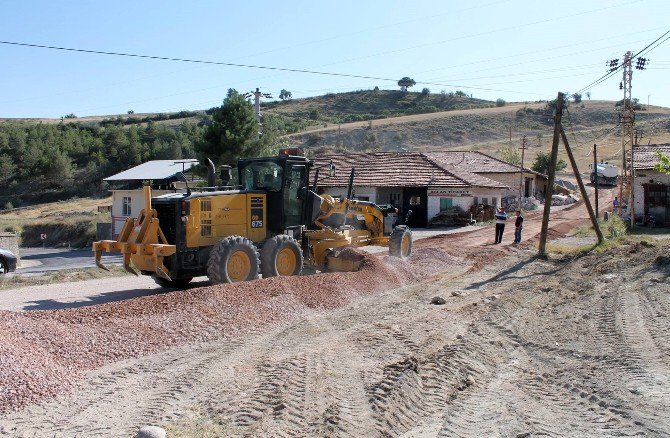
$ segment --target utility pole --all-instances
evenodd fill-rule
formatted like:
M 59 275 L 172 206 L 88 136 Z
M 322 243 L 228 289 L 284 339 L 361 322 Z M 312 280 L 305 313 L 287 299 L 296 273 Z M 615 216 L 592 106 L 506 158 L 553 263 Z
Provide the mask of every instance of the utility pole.
M 268 93 L 264 93 L 260 92 L 259 88 L 256 88 L 256 90 L 244 94 L 245 99 L 254 96 L 254 118 L 258 125 L 258 136 L 259 138 L 262 132 L 261 129 L 262 128 L 261 117 L 260 105 L 262 96 L 264 98 L 271 99 L 272 95 Z
M 593 169 L 595 189 L 595 215 L 598 219 L 599 211 L 599 190 L 598 183 L 597 160 L 597 144 L 594 144 L 593 149 Z
M 558 152 L 558 145 L 560 138 L 560 131 L 564 102 L 564 93 L 558 92 L 557 98 L 556 111 L 554 117 L 554 133 L 552 142 L 552 146 L 548 171 L 548 180 L 545 192 L 545 201 L 542 222 L 539 246 L 539 256 L 546 259 L 546 243 L 549 219 L 555 176 L 555 170 Z
M 600 243 L 604 241 L 604 237 L 601 231 L 589 199 L 566 135 L 563 129 L 561 120 L 564 103 L 564 94 L 560 91 L 557 98 L 556 113 L 554 117 L 554 135 L 552 143 L 552 148 L 548 172 L 548 186 L 546 192 L 539 247 L 539 257 L 546 258 L 546 243 L 551 203 L 558 150 L 558 143 L 562 140 L 566 151 L 581 193 L 599 242 Z
M 573 169 L 573 172 L 577 181 L 583 199 L 598 239 L 598 243 L 602 243 L 604 241 L 604 237 L 601 231 L 591 204 L 584 184 L 580 174 L 566 135 L 561 125 L 560 127 L 560 133 L 568 158 Z
M 622 141 L 622 182 L 620 186 L 620 203 L 623 204 L 625 189 L 629 189 L 630 185 L 629 177 L 628 162 L 627 158 L 628 152 L 632 147 L 633 141 L 633 137 L 634 111 L 631 99 L 632 61 L 633 52 L 628 51 L 624 54 L 623 67 L 623 76 L 620 85 L 620 89 L 623 90 L 623 103 L 620 118 Z M 629 211 L 631 214 L 631 227 L 634 222 L 633 216 L 631 208 L 634 207 L 629 203 Z M 623 209 L 619 210 L 623 218 Z
M 622 139 L 622 178 L 619 192 L 620 206 L 623 202 L 624 196 L 628 197 L 628 201 L 630 218 L 630 226 L 633 227 L 635 222 L 634 187 L 634 154 L 633 150 L 634 146 L 633 131 L 635 117 L 632 96 L 632 72 L 633 52 L 626 51 L 621 67 L 618 59 L 609 61 L 610 73 L 622 67 L 623 76 L 618 88 L 623 91 L 623 103 L 620 115 L 620 119 Z M 635 68 L 639 70 L 644 70 L 649 59 L 638 57 Z M 620 207 L 620 213 L 623 218 L 623 209 Z M 648 96 L 648 106 L 649 104 L 649 94 Z
M 521 155 L 520 180 L 519 191 L 519 196 L 518 209 L 519 211 L 523 210 L 522 206 L 522 202 L 524 190 L 524 159 L 526 147 L 526 143 L 527 139 L 525 134 L 522 138 Z

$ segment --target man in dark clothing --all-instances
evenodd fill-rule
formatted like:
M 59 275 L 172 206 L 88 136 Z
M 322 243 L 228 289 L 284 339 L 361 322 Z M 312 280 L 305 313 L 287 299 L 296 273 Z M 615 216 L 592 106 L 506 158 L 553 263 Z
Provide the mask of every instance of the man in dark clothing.
M 499 208 L 495 215 L 496 222 L 495 233 L 495 244 L 501 243 L 504 230 L 505 226 L 505 222 L 507 219 L 507 215 L 502 207 Z
M 521 234 L 523 225 L 523 221 L 524 219 L 522 215 L 521 217 L 521 211 L 517 211 L 516 213 L 515 228 L 515 237 L 514 244 L 520 244 L 521 240 Z

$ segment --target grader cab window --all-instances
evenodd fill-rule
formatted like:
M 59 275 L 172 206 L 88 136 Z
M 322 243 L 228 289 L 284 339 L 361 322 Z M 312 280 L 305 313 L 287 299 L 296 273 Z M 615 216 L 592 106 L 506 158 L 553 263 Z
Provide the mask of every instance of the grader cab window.
M 279 192 L 282 188 L 282 167 L 276 163 L 272 162 L 249 163 L 242 171 L 241 174 L 242 179 L 241 183 L 244 189 L 251 190 L 261 190 L 269 192 Z

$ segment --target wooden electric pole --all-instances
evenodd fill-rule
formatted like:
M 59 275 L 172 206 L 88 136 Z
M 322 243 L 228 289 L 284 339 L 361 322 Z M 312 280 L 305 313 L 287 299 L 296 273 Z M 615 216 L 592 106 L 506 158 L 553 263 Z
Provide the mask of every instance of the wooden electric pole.
M 599 211 L 599 189 L 598 184 L 597 159 L 597 144 L 594 144 L 593 149 L 593 170 L 595 189 L 595 215 L 598 219 Z
M 538 255 L 546 259 L 546 243 L 551 203 L 555 176 L 555 172 L 558 150 L 558 143 L 562 140 L 576 179 L 599 243 L 603 242 L 604 238 L 596 218 L 573 154 L 570 147 L 561 122 L 564 103 L 564 94 L 559 91 L 557 100 L 554 130 L 554 135 L 552 143 L 552 148 L 548 172 L 548 186 L 546 192 L 544 210 Z
M 522 206 L 522 202 L 524 191 L 524 160 L 526 145 L 526 135 L 523 135 L 522 139 L 521 154 L 520 182 L 519 189 L 519 193 L 518 210 L 521 211 L 523 210 Z
M 598 243 L 602 243 L 604 241 L 604 237 L 598 223 L 597 218 L 594 213 L 587 191 L 580 174 L 573 154 L 569 145 L 567 137 L 561 125 L 560 130 L 561 137 L 576 179 L 583 199 L 598 239 Z
M 558 144 L 560 140 L 561 121 L 562 117 L 564 102 L 564 93 L 558 92 L 556 107 L 556 112 L 554 116 L 554 133 L 552 142 L 552 146 L 548 171 L 548 177 L 547 186 L 545 192 L 545 200 L 540 238 L 538 255 L 546 259 L 546 243 L 549 219 L 551 205 L 555 178 L 555 169 L 557 160 L 558 148 Z

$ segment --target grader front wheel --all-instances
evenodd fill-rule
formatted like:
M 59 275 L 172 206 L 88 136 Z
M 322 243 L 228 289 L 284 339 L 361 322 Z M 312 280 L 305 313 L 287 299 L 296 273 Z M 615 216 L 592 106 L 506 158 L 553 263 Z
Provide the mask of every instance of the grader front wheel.
M 389 242 L 389 255 L 395 257 L 405 260 L 409 259 L 411 255 L 413 243 L 411 230 L 405 226 L 396 226 L 391 234 Z
M 210 280 L 213 284 L 228 283 L 232 283 L 251 280 L 258 278 L 260 261 L 258 252 L 255 246 L 249 239 L 239 236 L 230 236 L 225 238 L 212 248 L 209 256 L 207 273 Z
M 287 276 L 300 275 L 303 268 L 304 258 L 300 246 L 293 237 L 286 235 L 277 235 L 265 242 L 261 250 L 261 273 L 264 278 L 275 276 Z

